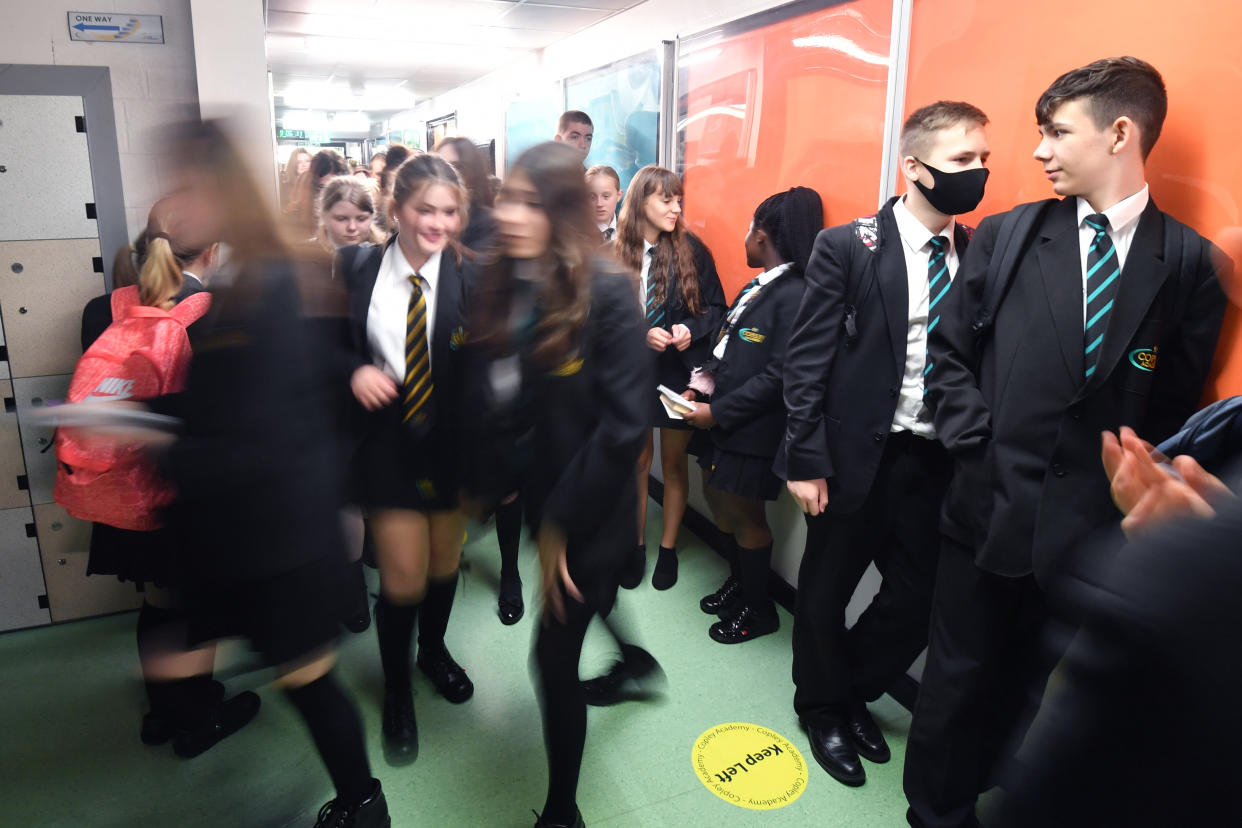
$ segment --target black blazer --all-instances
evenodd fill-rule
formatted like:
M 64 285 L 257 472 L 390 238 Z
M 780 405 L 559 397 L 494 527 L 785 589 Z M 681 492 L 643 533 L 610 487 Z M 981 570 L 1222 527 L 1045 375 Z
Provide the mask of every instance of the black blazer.
M 440 270 L 434 293 L 435 316 L 430 345 L 434 388 L 433 398 L 436 409 L 435 425 L 427 439 L 457 441 L 461 393 L 461 349 L 465 336 L 465 310 L 469 291 L 477 277 L 477 266 L 467 260 L 459 261 L 453 250 L 447 248 L 441 256 Z M 366 245 L 343 248 L 339 253 L 337 273 L 344 273 L 349 307 L 349 340 L 343 354 L 345 375 L 350 376 L 359 367 L 373 363 L 373 356 L 367 336 L 367 318 L 372 294 L 385 252 L 397 240 L 395 236 L 384 245 Z M 380 412 L 367 414 L 355 400 L 355 428 L 365 431 L 369 417 L 382 416 Z M 404 314 L 404 308 L 393 310 Z
M 711 400 L 711 409 L 717 424 L 710 432 L 715 446 L 727 451 L 772 459 L 781 443 L 785 428 L 785 408 L 782 392 L 782 376 L 791 321 L 796 313 L 803 295 L 804 283 L 800 270 L 794 266 L 761 289 L 758 295 L 746 305 L 733 330 L 732 337 L 723 360 L 708 360 L 714 364 L 715 390 Z M 714 351 L 715 335 L 711 346 Z
M 905 368 L 909 322 L 908 276 L 901 237 L 893 212 L 894 197 L 876 215 L 878 235 L 874 249 L 869 249 L 859 238 L 853 223 L 828 228 L 818 234 L 807 271 L 805 292 L 795 320 L 785 359 L 784 392 L 788 421 L 783 443 L 773 464 L 776 475 L 787 480 L 828 480 L 830 513 L 848 513 L 860 509 L 871 487 L 896 413 Z M 956 222 L 954 244 L 960 261 L 969 243 L 971 228 Z M 853 308 L 852 325 L 846 325 L 847 308 Z
M 601 258 L 591 284 L 591 307 L 577 346 L 577 355 L 551 370 L 523 370 L 524 427 L 513 430 L 533 434 L 533 445 L 520 476 L 528 525 L 534 533 L 545 519 L 555 523 L 567 534 L 569 570 L 578 586 L 602 609 L 609 607 L 617 586 L 616 571 L 632 551 L 637 502 L 633 471 L 648 430 L 646 402 L 653 384 L 649 360 L 644 358 L 646 330 L 630 276 Z M 498 444 L 494 435 L 473 433 L 465 448 L 473 466 L 467 473 L 468 486 L 486 502 L 503 493 L 496 485 L 512 490 L 512 478 L 495 481 L 495 452 L 477 449 Z M 476 427 L 489 419 L 479 413 L 491 395 L 485 389 L 492 357 L 471 348 L 468 386 L 477 405 L 467 412 Z
M 668 331 L 675 324 L 684 324 L 691 332 L 691 345 L 683 352 L 671 347 L 657 355 L 657 382 L 672 388 L 684 388 L 692 369 L 702 364 L 709 356 L 726 311 L 726 300 L 711 252 L 694 234 L 686 233 L 693 253 L 703 311 L 698 316 L 692 315 L 686 307 L 675 280 L 670 281 L 664 305 L 665 317 L 659 326 Z M 647 395 L 654 399 L 654 386 Z
M 974 549 L 979 567 L 1012 578 L 1034 572 L 1042 581 L 1051 575 L 1060 558 L 1094 531 L 1114 523 L 1121 517 L 1112 502 L 1100 458 L 1100 433 L 1127 425 L 1155 444 L 1168 437 L 1196 410 L 1214 353 L 1225 304 L 1212 255 L 1220 252 L 1191 229 L 1171 220 L 1167 226 L 1182 234 L 1183 253 L 1180 262 L 1164 262 L 1166 218 L 1151 201 L 1139 220 L 1093 377 L 1084 381 L 1082 273 L 1075 198 L 1067 198 L 1047 209 L 997 310 L 990 336 L 981 340 L 971 331 L 1003 214 L 985 219 L 945 301 L 942 320 L 930 336 L 932 370 L 928 395 L 939 437 L 957 460 L 957 473 L 945 503 L 944 532 Z

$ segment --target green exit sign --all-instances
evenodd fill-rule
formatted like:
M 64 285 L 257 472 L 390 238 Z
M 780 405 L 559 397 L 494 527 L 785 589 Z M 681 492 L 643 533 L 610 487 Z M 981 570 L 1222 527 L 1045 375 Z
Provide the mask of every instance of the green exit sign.
M 306 140 L 306 134 L 304 130 L 295 130 L 282 128 L 278 128 L 278 139 L 302 140 Z

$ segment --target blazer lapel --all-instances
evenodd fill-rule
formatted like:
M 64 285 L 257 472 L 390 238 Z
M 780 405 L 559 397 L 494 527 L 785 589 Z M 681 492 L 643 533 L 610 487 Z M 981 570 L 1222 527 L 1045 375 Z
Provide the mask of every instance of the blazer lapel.
M 1079 397 L 1085 396 L 1105 382 L 1135 335 L 1139 326 L 1147 316 L 1150 305 L 1170 275 L 1163 260 L 1164 242 L 1163 217 L 1151 199 L 1141 216 L 1122 271 L 1113 309 L 1108 320 L 1097 369 L 1079 393 Z
M 890 336 L 894 369 L 898 377 L 904 375 L 909 326 L 909 291 L 903 242 L 893 213 L 891 200 L 878 214 L 881 230 L 882 243 L 877 251 L 876 276 Z
M 435 293 L 436 311 L 435 326 L 432 332 L 433 375 L 450 369 L 448 362 L 452 336 L 461 323 L 461 282 L 459 265 L 454 251 L 450 248 L 443 250 Z
M 1056 337 L 1066 369 L 1077 384 L 1084 375 L 1083 310 L 1081 257 L 1076 218 L 1076 199 L 1066 198 L 1051 211 L 1041 233 L 1042 238 L 1038 250 L 1038 260 Z
M 396 241 L 394 236 L 388 243 L 382 247 L 363 251 L 359 256 L 361 267 L 347 277 L 353 280 L 346 285 L 350 288 L 349 294 L 350 310 L 354 330 L 361 330 L 361 341 L 354 343 L 366 354 L 366 325 L 372 295 L 387 247 Z

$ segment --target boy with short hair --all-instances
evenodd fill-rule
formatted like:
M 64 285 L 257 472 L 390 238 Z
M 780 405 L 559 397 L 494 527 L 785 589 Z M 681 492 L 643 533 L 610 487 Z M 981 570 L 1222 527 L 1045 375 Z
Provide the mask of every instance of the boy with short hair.
M 975 826 L 975 802 L 1010 742 L 1021 738 L 1031 692 L 1041 693 L 1051 662 L 1039 643 L 1047 616 L 1045 590 L 1066 564 L 1066 557 L 1088 537 L 1120 521 L 1100 459 L 1100 434 L 1127 425 L 1157 443 L 1174 433 L 1197 406 L 1212 360 L 1225 306 L 1211 243 L 1158 209 L 1148 194 L 1144 162 L 1159 136 L 1168 105 L 1163 80 L 1152 66 L 1131 56 L 1101 60 L 1062 75 L 1041 96 L 1035 109 L 1042 138 L 1034 153 L 1061 198 L 983 220 L 930 340 L 929 400 L 937 432 L 954 461 L 955 476 L 946 498 L 928 658 L 908 740 L 904 781 L 910 824 L 919 828 Z M 1160 751 L 1160 729 L 1177 723 L 1149 721 L 1151 750 Z
M 589 153 L 593 140 L 594 128 L 592 120 L 586 113 L 579 110 L 570 110 L 565 112 L 560 116 L 554 140 L 569 144 L 579 151 L 584 161 Z
M 603 242 L 607 243 L 614 238 L 617 227 L 617 206 L 623 196 L 618 173 L 609 165 L 595 165 L 586 171 L 585 175 L 596 225 L 601 233 Z

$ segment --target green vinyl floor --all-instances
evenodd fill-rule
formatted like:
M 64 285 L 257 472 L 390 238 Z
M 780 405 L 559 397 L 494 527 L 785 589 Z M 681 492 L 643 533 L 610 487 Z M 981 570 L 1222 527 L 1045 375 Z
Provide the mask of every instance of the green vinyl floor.
M 622 591 L 619 607 L 642 643 L 661 661 L 669 681 L 663 699 L 591 710 L 579 803 L 589 826 L 808 826 L 876 828 L 905 825 L 901 777 L 909 714 L 887 695 L 870 707 L 892 746 L 893 759 L 885 765 L 866 764 L 867 784 L 854 790 L 838 784 L 816 765 L 792 708 L 790 616 L 782 610 L 780 632 L 739 646 L 716 645 L 705 634 L 712 619 L 698 609 L 698 598 L 719 586 L 727 571 L 723 560 L 683 529 L 680 579 L 672 591 L 655 592 L 647 581 L 635 591 Z M 333 794 L 301 721 L 264 672 L 247 671 L 248 652 L 237 644 L 221 647 L 216 666 L 231 691 L 257 689 L 264 705 L 250 726 L 192 761 L 175 758 L 169 745 L 148 748 L 137 739 L 144 702 L 134 645 L 135 613 L 0 635 L 0 826 L 82 828 L 136 826 L 273 828 L 312 825 L 319 806 Z M 383 783 L 395 826 L 531 826 L 531 810 L 542 806 L 547 776 L 539 716 L 527 662 L 537 615 L 530 599 L 537 569 L 533 546 L 521 550 L 529 613 L 516 627 L 503 627 L 494 614 L 499 559 L 493 532 L 473 530 L 464 554 L 465 570 L 446 642 L 477 685 L 473 699 L 457 707 L 438 697 L 418 671 L 414 672 L 421 750 L 417 763 L 401 769 L 385 766 L 380 747 L 381 672 L 373 629 L 343 638 L 338 675 L 359 702 L 375 774 Z M 777 732 L 801 751 L 809 767 L 809 781 L 800 797 L 778 810 L 747 810 L 720 799 L 700 781 L 691 758 L 695 741 L 709 728 L 731 722 L 750 722 Z M 611 639 L 597 624 L 590 630 L 581 668 L 584 677 L 602 672 L 613 662 Z M 652 564 L 661 511 L 652 503 L 649 546 Z

